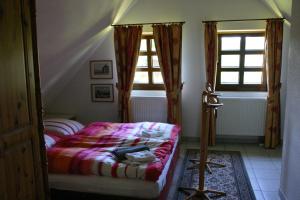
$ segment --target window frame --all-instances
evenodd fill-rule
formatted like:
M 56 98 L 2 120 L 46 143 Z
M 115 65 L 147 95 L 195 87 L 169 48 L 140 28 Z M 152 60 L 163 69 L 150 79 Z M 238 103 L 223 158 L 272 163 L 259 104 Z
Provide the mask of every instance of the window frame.
M 147 83 L 133 83 L 133 90 L 165 90 L 165 88 L 164 84 L 153 83 L 153 72 L 161 72 L 161 68 L 153 67 L 153 65 L 151 57 L 157 55 L 157 53 L 156 51 L 152 51 L 151 40 L 155 38 L 154 37 L 153 34 L 143 34 L 141 38 L 142 39 L 146 39 L 147 45 L 147 51 L 139 51 L 139 56 L 147 56 L 147 58 L 148 66 L 143 68 L 138 68 L 138 66 L 136 66 L 135 72 L 148 72 L 148 76 L 149 82 Z
M 216 90 L 221 91 L 267 91 L 266 75 L 265 58 L 265 53 L 264 49 L 262 50 L 245 50 L 245 42 L 246 44 L 245 38 L 248 36 L 265 36 L 265 31 L 252 31 L 250 32 L 218 32 L 218 54 L 217 69 L 216 86 Z M 240 50 L 221 50 L 221 38 L 225 36 L 226 37 L 232 37 L 237 36 L 241 37 Z M 263 66 L 260 68 L 251 67 L 247 68 L 244 66 L 245 54 L 263 54 L 264 57 Z M 231 68 L 227 67 L 225 68 L 221 68 L 221 55 L 231 55 L 236 54 L 240 55 L 239 68 Z M 252 72 L 250 71 L 256 72 L 261 71 L 263 79 L 261 84 L 243 84 L 244 78 L 244 72 Z M 225 71 L 232 72 L 239 72 L 239 84 L 221 84 L 221 72 L 227 72 Z

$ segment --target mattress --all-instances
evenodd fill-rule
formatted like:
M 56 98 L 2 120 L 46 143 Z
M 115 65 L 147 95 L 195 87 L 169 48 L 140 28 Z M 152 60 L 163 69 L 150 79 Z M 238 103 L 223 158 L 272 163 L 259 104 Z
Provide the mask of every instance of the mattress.
M 139 179 L 117 178 L 101 176 L 91 175 L 87 176 L 79 175 L 55 174 L 49 174 L 49 184 L 50 188 L 54 189 L 74 191 L 80 192 L 91 193 L 95 193 L 109 195 L 125 196 L 128 197 L 145 198 L 150 199 L 159 197 L 160 193 L 163 189 L 166 184 L 167 180 L 167 176 L 171 163 L 175 156 L 176 149 L 178 148 L 178 137 L 177 137 L 171 154 L 161 174 L 156 182 L 140 180 Z

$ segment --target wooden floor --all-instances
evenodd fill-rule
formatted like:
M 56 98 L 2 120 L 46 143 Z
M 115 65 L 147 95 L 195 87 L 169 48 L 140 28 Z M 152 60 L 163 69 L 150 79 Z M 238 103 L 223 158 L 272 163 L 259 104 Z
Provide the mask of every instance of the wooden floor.
M 265 149 L 260 145 L 256 144 L 221 144 L 215 146 L 209 149 L 216 150 L 229 150 L 240 151 L 242 155 L 251 183 L 253 189 L 257 200 L 280 200 L 278 193 L 280 177 L 281 169 L 281 147 L 273 150 Z M 171 187 L 169 193 L 167 200 L 175 199 L 173 197 L 177 189 L 178 180 L 182 170 L 182 164 L 186 149 L 192 149 L 199 148 L 199 144 L 195 143 L 184 143 L 180 145 L 181 149 L 180 156 L 177 163 Z

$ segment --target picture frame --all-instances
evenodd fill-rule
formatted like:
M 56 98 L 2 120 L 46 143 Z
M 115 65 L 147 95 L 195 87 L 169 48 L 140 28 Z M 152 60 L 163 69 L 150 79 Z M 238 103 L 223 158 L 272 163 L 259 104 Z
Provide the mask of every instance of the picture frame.
M 113 64 L 112 60 L 91 60 L 90 63 L 90 78 L 93 79 L 112 79 L 113 77 Z
M 114 100 L 114 89 L 113 84 L 91 84 L 91 96 L 92 102 L 113 102 Z

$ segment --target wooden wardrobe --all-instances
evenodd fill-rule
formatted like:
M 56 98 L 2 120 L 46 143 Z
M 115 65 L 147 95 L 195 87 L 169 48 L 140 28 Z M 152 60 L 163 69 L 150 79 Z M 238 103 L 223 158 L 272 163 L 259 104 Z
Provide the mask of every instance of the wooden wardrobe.
M 35 5 L 34 0 L 0 0 L 0 200 L 42 200 L 47 199 L 48 193 L 46 160 L 44 142 L 42 131 L 41 114 L 41 103 L 39 79 L 38 60 L 36 38 Z

